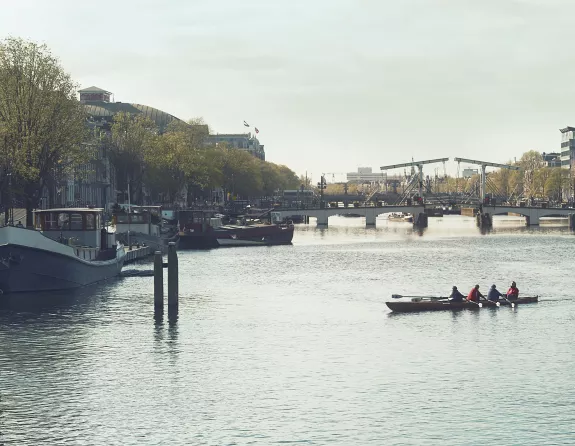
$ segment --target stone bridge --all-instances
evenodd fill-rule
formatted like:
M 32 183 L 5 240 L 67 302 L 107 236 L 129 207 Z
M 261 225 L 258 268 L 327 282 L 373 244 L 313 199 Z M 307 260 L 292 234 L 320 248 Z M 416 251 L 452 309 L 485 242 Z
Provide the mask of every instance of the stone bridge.
M 415 222 L 418 214 L 426 212 L 423 205 L 415 206 L 408 206 L 398 205 L 396 206 L 367 207 L 332 208 L 318 209 L 274 209 L 273 213 L 281 219 L 288 218 L 295 215 L 299 215 L 311 217 L 316 217 L 318 226 L 327 226 L 329 217 L 335 215 L 353 214 L 366 217 L 366 226 L 375 226 L 377 216 L 387 213 L 406 213 L 413 214 Z
M 484 214 L 490 214 L 490 216 L 512 214 L 517 214 L 525 217 L 528 225 L 539 225 L 541 217 L 558 217 L 569 218 L 569 214 L 575 214 L 575 209 L 563 208 L 553 208 L 531 207 L 505 206 L 497 206 L 483 205 L 482 212 Z

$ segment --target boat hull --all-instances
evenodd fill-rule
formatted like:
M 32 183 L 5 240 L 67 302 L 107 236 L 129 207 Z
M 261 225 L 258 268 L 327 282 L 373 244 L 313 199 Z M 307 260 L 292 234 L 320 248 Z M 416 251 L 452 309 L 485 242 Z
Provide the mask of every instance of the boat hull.
M 209 249 L 219 247 L 218 242 L 214 234 L 210 232 L 206 232 L 204 233 L 190 234 L 186 234 L 180 233 L 179 242 L 178 248 L 183 250 L 192 249 Z
M 160 237 L 137 232 L 130 232 L 130 237 L 128 238 L 128 233 L 124 232 L 122 233 L 116 233 L 116 239 L 126 246 L 128 245 L 128 239 L 131 244 L 144 244 L 151 247 L 155 251 L 161 251 L 162 253 L 166 253 L 170 242 L 176 243 L 176 247 L 179 247 L 180 239 L 179 233 L 169 237 L 164 236 Z
M 284 226 L 278 225 L 255 225 L 253 226 L 245 226 L 233 227 L 231 226 L 223 227 L 215 231 L 218 244 L 222 247 L 245 246 L 267 246 L 274 245 L 291 244 L 293 238 L 294 230 L 293 225 Z
M 2 293 L 11 293 L 64 290 L 77 288 L 106 280 L 118 275 L 122 269 L 125 257 L 123 246 L 112 260 L 89 261 L 78 258 L 74 253 L 74 248 L 62 244 L 52 240 L 33 230 L 9 228 L 0 228 L 0 289 Z M 20 233 L 13 233 L 14 229 Z
M 465 301 L 463 302 L 450 302 L 446 300 L 423 300 L 419 301 L 404 301 L 386 302 L 386 305 L 394 312 L 412 312 L 433 311 L 460 310 L 467 309 L 476 310 L 480 308 L 477 304 Z M 538 302 L 538 296 L 534 296 L 532 297 L 526 297 L 518 299 L 512 302 L 518 305 Z M 483 304 L 483 308 L 497 307 L 495 302 L 487 301 L 484 300 L 480 302 Z M 508 306 L 511 304 L 504 300 L 499 300 L 500 306 Z

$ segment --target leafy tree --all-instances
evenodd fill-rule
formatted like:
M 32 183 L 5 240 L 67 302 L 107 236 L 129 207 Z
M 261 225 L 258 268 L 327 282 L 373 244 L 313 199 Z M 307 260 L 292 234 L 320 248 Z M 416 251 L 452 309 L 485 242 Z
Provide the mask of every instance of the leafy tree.
M 553 200 L 557 201 L 561 200 L 562 191 L 564 186 L 569 183 L 569 174 L 568 170 L 558 167 L 549 169 L 550 172 L 545 182 L 546 195 Z
M 191 164 L 191 154 L 186 145 L 184 135 L 180 132 L 169 132 L 157 138 L 151 150 L 145 150 L 144 159 L 146 163 L 146 173 L 145 177 L 146 183 L 153 195 L 161 194 L 164 202 L 168 202 L 181 201 L 180 193 L 187 184 L 187 172 L 186 168 Z
M 518 164 L 522 168 L 524 175 L 523 189 L 525 194 L 530 195 L 535 195 L 537 192 L 537 187 L 535 175 L 536 171 L 544 166 L 543 158 L 540 152 L 532 150 L 523 154 Z
M 32 226 L 32 211 L 38 204 L 43 189 L 56 170 L 72 169 L 88 159 L 82 143 L 86 137 L 86 116 L 83 107 L 76 98 L 77 86 L 45 45 L 41 45 L 18 38 L 8 38 L 0 41 L 0 148 L 2 182 L 0 187 L 6 192 L 8 181 L 17 190 L 25 204 L 26 210 L 26 226 Z
M 126 191 L 130 188 L 130 202 L 142 204 L 142 192 L 146 152 L 155 150 L 158 138 L 156 124 L 150 119 L 142 115 L 136 115 L 122 112 L 115 115 L 108 141 L 108 151 L 110 159 L 116 170 L 117 190 Z

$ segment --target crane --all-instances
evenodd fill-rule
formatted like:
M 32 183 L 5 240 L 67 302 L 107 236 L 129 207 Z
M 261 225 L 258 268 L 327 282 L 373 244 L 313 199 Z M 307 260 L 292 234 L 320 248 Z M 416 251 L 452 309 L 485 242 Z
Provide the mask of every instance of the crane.
M 520 170 L 520 167 L 497 163 L 488 162 L 469 159 L 455 157 L 453 161 L 461 162 L 465 162 L 470 164 L 479 165 L 481 168 L 481 187 L 480 191 L 482 204 L 485 200 L 486 190 L 486 166 L 503 168 L 511 170 Z
M 419 161 L 415 161 L 393 165 L 384 166 L 380 167 L 380 170 L 387 170 L 397 168 L 413 166 L 417 166 L 419 171 L 418 175 L 419 179 L 419 197 L 422 197 L 423 173 L 423 164 L 430 164 L 434 163 L 445 162 L 449 160 L 449 158 L 440 158 L 438 159 L 427 160 Z

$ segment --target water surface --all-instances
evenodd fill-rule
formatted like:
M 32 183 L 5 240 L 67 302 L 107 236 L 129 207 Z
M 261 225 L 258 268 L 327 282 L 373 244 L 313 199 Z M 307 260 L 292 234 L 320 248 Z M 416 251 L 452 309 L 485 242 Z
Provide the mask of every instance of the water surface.
M 197 252 L 180 252 L 180 308 L 178 320 L 153 316 L 151 277 L 121 279 L 72 294 L 28 296 L 26 300 L 4 297 L 0 312 L 0 445 L 225 445 L 298 443 L 320 445 L 566 445 L 575 443 L 575 327 L 574 235 L 562 227 L 521 228 L 513 219 L 496 219 L 493 232 L 483 235 L 475 227 L 472 219 L 459 217 L 430 218 L 430 227 L 421 234 L 407 224 L 378 220 L 378 228 L 363 228 L 364 219 L 332 217 L 326 230 L 311 225 L 298 226 L 292 246 L 236 248 Z M 396 315 L 384 306 L 391 294 L 446 295 L 454 284 L 466 292 L 477 282 L 485 292 L 493 282 L 503 289 L 514 279 L 523 294 L 541 294 L 541 303 L 516 308 Z

